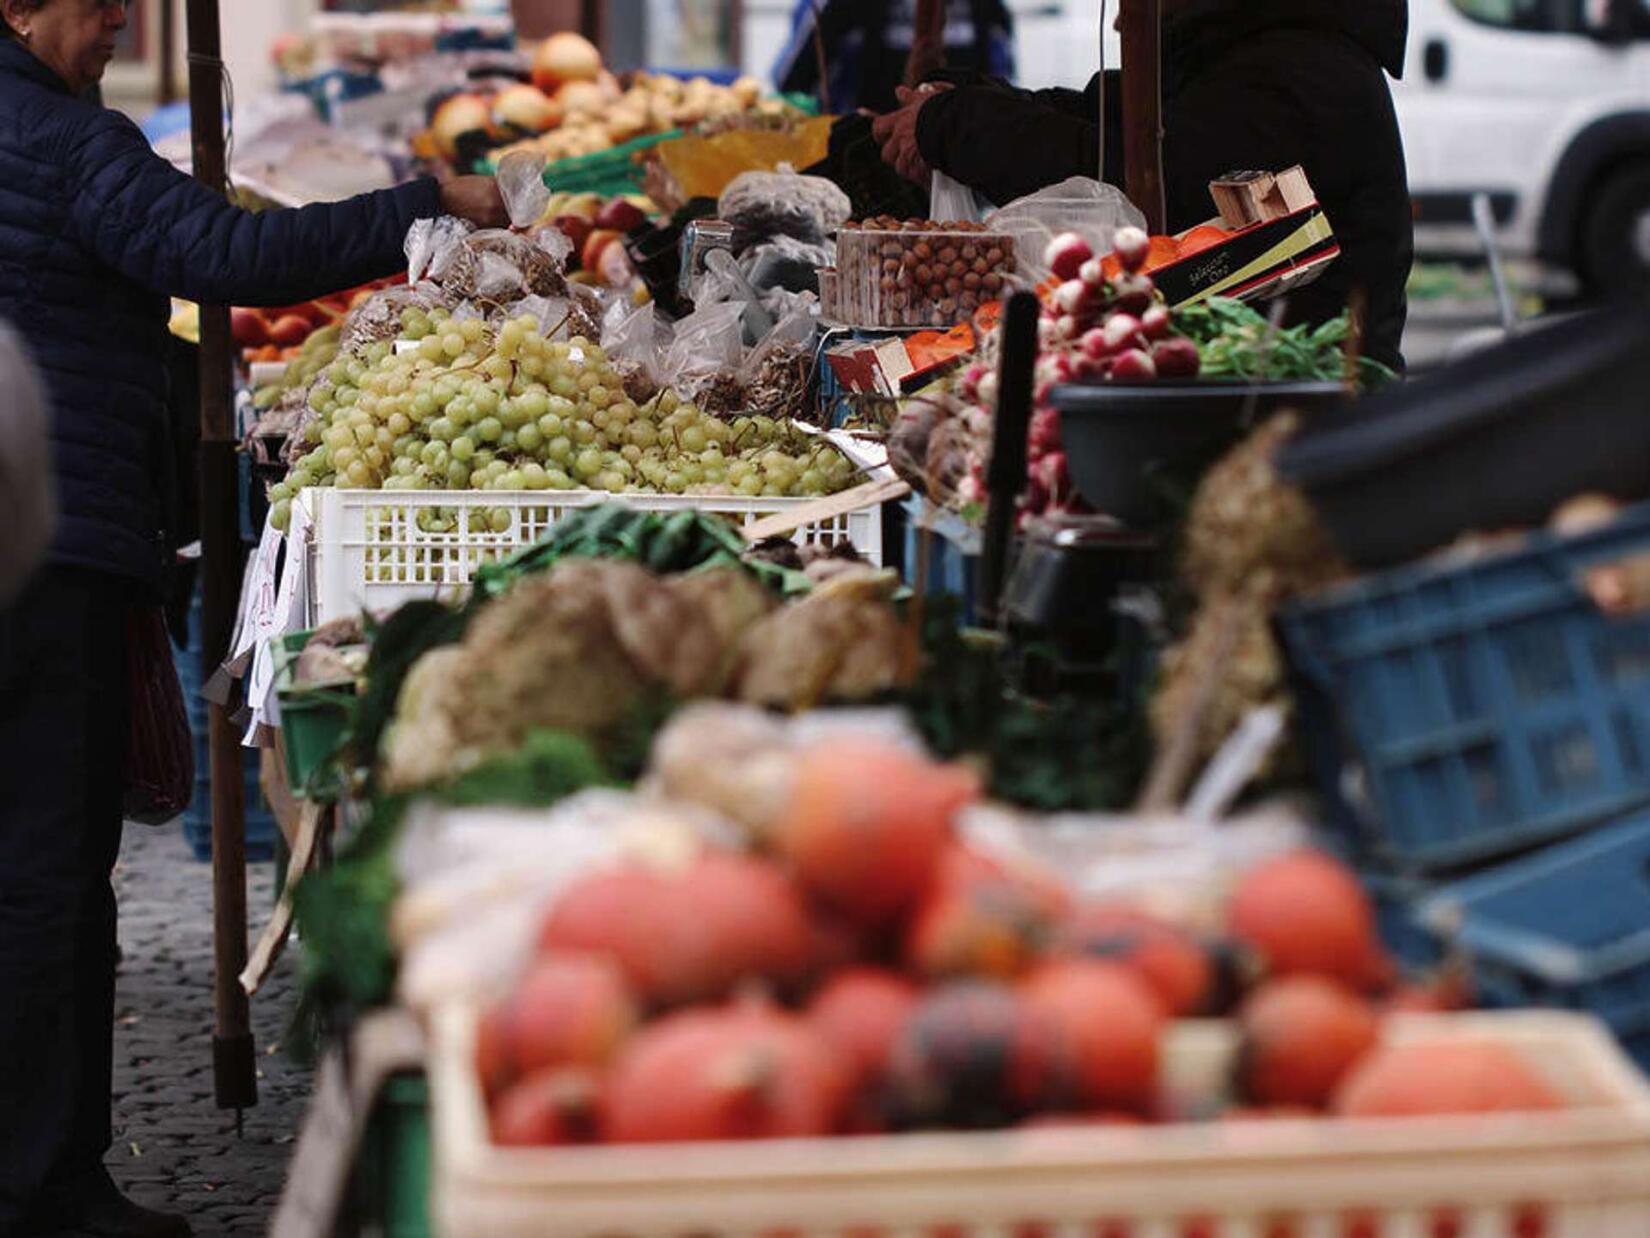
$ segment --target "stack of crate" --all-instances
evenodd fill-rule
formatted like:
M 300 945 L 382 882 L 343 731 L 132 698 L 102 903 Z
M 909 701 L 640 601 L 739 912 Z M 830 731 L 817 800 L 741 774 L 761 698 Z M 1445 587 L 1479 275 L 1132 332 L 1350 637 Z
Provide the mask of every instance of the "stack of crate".
M 1396 948 L 1418 963 L 1446 939 L 1469 952 L 1482 996 L 1491 1003 L 1557 1005 L 1588 1009 L 1605 1019 L 1640 1063 L 1650 1068 L 1650 609 L 1635 604 L 1633 584 L 1650 554 L 1650 504 L 1640 504 L 1604 526 L 1570 536 L 1542 530 L 1494 552 L 1442 557 L 1374 575 L 1295 605 L 1281 619 L 1305 739 L 1339 839 L 1365 869 Z

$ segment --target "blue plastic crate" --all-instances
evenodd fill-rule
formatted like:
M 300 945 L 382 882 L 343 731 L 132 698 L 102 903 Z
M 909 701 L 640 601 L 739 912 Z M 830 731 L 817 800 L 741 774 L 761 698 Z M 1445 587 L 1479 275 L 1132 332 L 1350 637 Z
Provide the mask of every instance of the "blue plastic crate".
M 1429 924 L 1456 937 L 1471 957 L 1481 1001 L 1498 1006 L 1553 1006 L 1590 1011 L 1608 1025 L 1639 1064 L 1650 1070 L 1650 813 L 1642 815 L 1444 887 L 1424 902 L 1421 914 Z
M 198 862 L 211 861 L 210 757 L 207 725 L 209 708 L 201 693 L 202 686 L 199 644 L 200 604 L 198 595 L 192 600 L 189 618 L 190 647 L 181 651 L 174 649 L 174 661 L 178 673 L 194 745 L 195 787 L 193 799 L 179 820 L 184 839 Z M 243 751 L 246 855 L 250 862 L 268 861 L 275 857 L 278 832 L 272 813 L 263 805 L 257 752 L 249 749 Z
M 918 587 L 924 550 L 927 554 L 926 576 L 922 583 L 923 591 L 929 595 L 948 594 L 958 598 L 962 605 L 961 621 L 970 625 L 976 621 L 976 581 L 980 552 L 981 532 L 954 514 L 931 506 L 920 496 L 912 495 L 902 503 L 904 532 L 903 574 L 906 583 L 914 589 Z M 925 522 L 930 532 L 924 538 Z
M 1535 532 L 1513 549 L 1468 560 L 1443 560 L 1400 568 L 1294 605 L 1281 617 L 1305 738 L 1323 791 L 1369 857 L 1427 873 L 1500 857 L 1619 818 L 1650 800 L 1650 613 L 1611 618 L 1598 611 L 1582 585 L 1584 570 L 1650 552 L 1650 504 L 1640 504 L 1607 526 L 1575 537 Z
M 1365 869 L 1359 872 L 1360 880 L 1373 902 L 1379 934 L 1386 947 L 1406 970 L 1423 971 L 1436 967 L 1444 959 L 1444 945 L 1439 936 L 1423 919 L 1422 908 L 1432 886 L 1417 879 L 1403 875 Z

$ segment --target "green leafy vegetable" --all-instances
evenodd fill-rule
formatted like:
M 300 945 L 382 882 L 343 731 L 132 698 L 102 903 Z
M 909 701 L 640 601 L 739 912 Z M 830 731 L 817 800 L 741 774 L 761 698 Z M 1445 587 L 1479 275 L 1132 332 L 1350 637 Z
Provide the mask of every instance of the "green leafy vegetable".
M 1174 326 L 1198 344 L 1202 360 L 1201 379 L 1340 382 L 1344 375 L 1344 347 L 1351 325 L 1347 313 L 1319 325 L 1299 324 L 1270 333 L 1267 318 L 1245 303 L 1229 298 L 1217 297 L 1174 311 Z M 1369 390 L 1395 378 L 1392 371 L 1377 361 L 1359 357 L 1359 384 Z

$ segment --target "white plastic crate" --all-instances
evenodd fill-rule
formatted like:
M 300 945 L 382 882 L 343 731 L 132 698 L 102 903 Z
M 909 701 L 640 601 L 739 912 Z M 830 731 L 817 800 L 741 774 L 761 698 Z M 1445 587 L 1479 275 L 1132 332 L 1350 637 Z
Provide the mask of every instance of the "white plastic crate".
M 568 512 L 614 500 L 636 509 L 666 513 L 692 509 L 724 517 L 741 526 L 796 510 L 814 500 L 708 495 L 612 495 L 602 491 L 418 492 L 314 488 L 297 497 L 313 520 L 307 551 L 309 620 L 312 625 L 366 610 L 391 610 L 412 599 L 464 596 L 478 567 L 536 542 Z M 882 564 L 882 512 L 878 504 L 804 524 L 794 535 L 799 543 L 833 546 L 847 541 L 871 563 Z
M 496 1148 L 490 1143 L 474 1064 L 474 1013 L 450 1007 L 435 1013 L 431 1054 L 434 1218 L 442 1238 L 683 1238 L 1030 1238 L 1637 1238 L 1650 1233 L 1650 1090 L 1600 1024 L 1585 1016 L 1549 1010 L 1399 1017 L 1386 1034 L 1408 1040 L 1496 1040 L 1521 1054 L 1573 1107 L 1547 1113 L 1411 1119 L 1308 1119 L 856 1137 L 747 1143 L 560 1148 Z M 1236 1041 L 1230 1023 L 1181 1020 L 1164 1048 L 1172 1090 L 1205 1095 L 1230 1067 Z

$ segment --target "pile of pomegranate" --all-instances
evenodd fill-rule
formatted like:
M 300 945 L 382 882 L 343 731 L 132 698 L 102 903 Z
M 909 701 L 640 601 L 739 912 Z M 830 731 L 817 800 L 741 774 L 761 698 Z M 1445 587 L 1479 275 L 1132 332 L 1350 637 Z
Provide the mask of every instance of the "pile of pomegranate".
M 496 1143 L 509 1146 L 747 1139 L 912 1130 L 1103 1124 L 1318 1113 L 1371 1115 L 1553 1108 L 1560 1102 L 1516 1056 L 1495 1047 L 1381 1046 L 1381 1021 L 1391 1009 L 1453 1009 L 1464 996 L 1448 977 L 1401 985 L 1380 943 L 1369 898 L 1348 869 L 1316 850 L 1284 853 L 1235 882 L 1215 942 L 1131 903 L 1084 901 L 1052 874 L 989 854 L 958 836 L 956 815 L 980 793 L 972 773 L 887 746 L 838 736 L 801 749 L 746 851 L 709 848 L 592 871 L 562 891 L 539 925 L 534 962 L 511 994 L 481 1015 L 476 1060 Z M 1243 1035 L 1228 1107 L 1217 1114 L 1176 1113 L 1159 1082 L 1159 1048 L 1169 1020 L 1198 1015 L 1232 1015 Z

